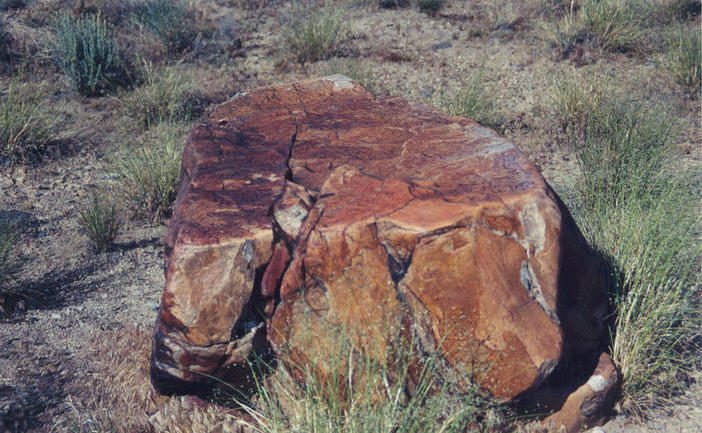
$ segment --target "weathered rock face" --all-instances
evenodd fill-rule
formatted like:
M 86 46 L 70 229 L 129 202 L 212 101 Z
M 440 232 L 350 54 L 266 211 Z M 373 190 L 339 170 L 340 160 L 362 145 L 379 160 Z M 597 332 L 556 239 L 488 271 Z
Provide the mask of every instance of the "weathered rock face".
M 154 338 L 152 376 L 155 386 L 165 392 L 177 392 L 183 385 L 208 381 L 207 376 L 229 377 L 226 372 L 239 365 L 267 339 L 275 351 L 298 361 L 323 358 L 341 328 L 354 342 L 382 359 L 395 340 L 413 333 L 426 349 L 438 348 L 447 366 L 469 377 L 497 398 L 510 400 L 540 386 L 559 370 L 558 377 L 570 377 L 564 366 L 581 369 L 585 379 L 593 372 L 600 354 L 607 305 L 603 274 L 566 210 L 533 165 L 513 145 L 469 119 L 451 117 L 427 105 L 398 98 L 376 99 L 347 77 L 338 76 L 305 82 L 262 88 L 224 104 L 191 133 L 184 153 L 182 182 L 167 237 L 166 282 Z

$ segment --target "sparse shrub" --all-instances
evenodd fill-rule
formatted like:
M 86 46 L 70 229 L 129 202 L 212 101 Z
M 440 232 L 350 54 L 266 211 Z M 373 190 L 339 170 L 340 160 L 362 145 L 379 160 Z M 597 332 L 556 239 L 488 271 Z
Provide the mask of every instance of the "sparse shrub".
M 119 53 L 118 47 L 111 28 L 100 16 L 89 16 L 81 18 L 75 18 L 69 15 L 63 15 L 54 25 L 55 39 L 53 50 L 55 61 L 77 92 L 85 96 L 92 96 L 97 95 L 124 82 L 125 78 L 125 71 Z
M 456 92 L 452 94 L 442 94 L 435 102 L 438 106 L 450 114 L 467 117 L 487 126 L 494 125 L 494 104 L 492 99 L 483 86 L 483 74 L 477 74 L 465 81 L 464 85 Z
M 11 163 L 32 161 L 38 159 L 48 144 L 57 124 L 57 119 L 49 113 L 46 98 L 46 91 L 44 86 L 22 83 L 15 77 L 9 84 L 5 92 L 0 95 L 0 158 L 8 158 Z
M 163 42 L 171 53 L 180 53 L 190 48 L 194 41 L 197 33 L 194 30 L 195 24 L 190 10 L 185 2 L 177 0 L 147 0 L 143 5 L 142 11 L 138 14 L 137 21 L 143 25 Z
M 136 213 L 147 217 L 156 222 L 162 220 L 170 215 L 177 192 L 185 130 L 181 125 L 169 123 L 160 123 L 143 134 L 140 140 L 143 144 L 133 144 L 128 146 L 114 158 L 113 164 L 115 173 L 119 179 L 119 187 L 124 197 Z
M 550 98 L 553 110 L 564 132 L 568 132 L 579 137 L 583 132 L 589 118 L 603 103 L 609 88 L 607 77 L 600 77 L 590 74 L 573 72 L 575 73 L 558 75 L 553 81 L 550 88 Z
M 374 75 L 371 70 L 363 66 L 357 59 L 343 58 L 334 58 L 329 61 L 323 69 L 323 73 L 326 75 L 332 75 L 339 74 L 344 75 L 358 82 L 372 94 L 376 95 L 378 93 L 378 89 L 375 83 Z
M 299 63 L 312 62 L 334 56 L 340 48 L 341 42 L 345 35 L 346 30 L 343 21 L 340 8 L 331 6 L 322 7 L 305 2 L 297 2 L 292 5 L 288 14 L 283 17 L 283 37 L 287 47 L 293 54 Z
M 702 40 L 700 36 L 700 32 L 698 28 L 680 26 L 677 30 L 671 33 L 666 39 L 665 65 L 674 81 L 690 93 L 698 94 L 702 86 Z
M 579 13 L 580 22 L 584 31 L 588 33 L 598 46 L 602 49 L 628 50 L 634 48 L 637 42 L 641 41 L 641 33 L 637 19 L 637 9 L 632 2 L 617 0 L 586 0 L 582 3 Z
M 446 4 L 448 0 L 415 0 L 417 8 L 421 11 L 430 14 L 434 14 L 441 10 Z
M 186 119 L 190 116 L 191 112 L 188 102 L 190 100 L 189 95 L 192 89 L 188 82 L 178 71 L 176 67 L 168 67 L 158 70 L 149 62 L 143 62 L 143 70 L 144 82 L 142 86 L 124 94 L 122 99 L 127 110 L 132 117 L 138 121 L 141 126 L 146 127 L 161 120 L 175 120 Z
M 699 307 L 695 298 L 699 283 L 695 277 L 700 259 L 699 237 L 700 219 L 695 203 L 699 202 L 699 190 L 685 180 L 686 174 L 671 162 L 671 147 L 674 142 L 674 122 L 663 113 L 649 112 L 622 103 L 610 103 L 601 108 L 588 122 L 584 138 L 576 147 L 582 178 L 578 183 L 577 198 L 571 203 L 577 222 L 590 241 L 608 262 L 612 270 L 611 279 L 615 308 L 612 355 L 623 375 L 623 390 L 626 407 L 639 414 L 660 403 L 684 386 L 685 379 L 700 362 L 700 351 L 689 350 L 701 327 Z
M 101 194 L 93 193 L 89 202 L 84 204 L 79 210 L 79 220 L 82 228 L 88 237 L 95 252 L 100 253 L 108 251 L 114 243 L 120 229 L 121 224 L 114 201 Z

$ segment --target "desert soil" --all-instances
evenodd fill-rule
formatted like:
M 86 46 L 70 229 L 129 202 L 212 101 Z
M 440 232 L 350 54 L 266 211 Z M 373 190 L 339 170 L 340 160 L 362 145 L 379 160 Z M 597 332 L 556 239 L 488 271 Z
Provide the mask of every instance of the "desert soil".
M 139 356 L 147 365 L 149 332 L 154 323 L 163 284 L 163 238 L 167 222 L 156 224 L 129 216 L 112 252 L 95 255 L 78 223 L 77 210 L 95 188 L 111 180 L 103 165 L 125 141 L 125 113 L 119 99 L 109 96 L 88 99 L 77 96 L 52 66 L 43 64 L 40 75 L 53 86 L 52 101 L 62 111 L 61 148 L 37 164 L 0 167 L 0 217 L 17 222 L 22 229 L 20 248 L 28 259 L 13 286 L 17 299 L 0 316 L 0 432 L 35 432 L 62 431 L 58 421 L 70 415 L 77 402 L 106 397 L 121 389 L 101 389 L 93 379 L 104 367 L 99 351 L 109 352 L 126 340 L 118 335 L 133 335 L 147 342 Z M 552 78 L 579 68 L 607 74 L 620 92 L 647 103 L 653 102 L 675 113 L 680 122 L 680 163 L 699 168 L 702 161 L 699 100 L 688 98 L 669 80 L 656 55 L 588 52 L 585 61 L 561 60 L 543 36 L 543 20 L 528 6 L 514 13 L 524 17 L 513 24 L 490 29 L 490 2 L 457 1 L 434 17 L 409 9 L 383 10 L 357 4 L 346 12 L 350 31 L 342 52 L 370 71 L 376 92 L 430 100 L 440 92 L 455 92 L 467 77 L 480 72 L 496 103 L 496 128 L 532 158 L 552 184 L 568 187 L 577 169 L 552 114 L 547 91 Z M 188 55 L 176 67 L 191 79 L 209 104 L 209 109 L 237 93 L 262 85 L 295 80 L 325 74 L 326 60 L 301 67 L 283 50 L 275 9 L 256 12 L 259 26 L 245 36 L 243 54 L 223 61 L 212 61 L 205 55 Z M 601 428 L 607 432 L 702 432 L 702 389 L 698 383 L 669 407 L 662 408 L 642 423 L 619 414 Z M 245 13 L 228 2 L 202 1 L 196 6 L 209 14 L 208 23 Z M 17 26 L 28 24 L 22 10 L 7 13 Z M 8 74 L 0 76 L 1 83 L 7 83 Z

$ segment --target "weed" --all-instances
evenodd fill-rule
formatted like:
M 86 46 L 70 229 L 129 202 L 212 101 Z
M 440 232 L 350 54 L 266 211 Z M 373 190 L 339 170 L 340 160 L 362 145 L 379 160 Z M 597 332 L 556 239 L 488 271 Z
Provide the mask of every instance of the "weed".
M 182 153 L 182 144 L 185 133 L 183 125 L 169 123 L 160 123 L 142 135 L 143 145 L 129 145 L 113 159 L 113 168 L 120 181 L 119 187 L 124 197 L 136 213 L 149 217 L 152 221 L 160 221 L 169 216 L 177 193 Z
M 450 114 L 467 117 L 472 119 L 478 122 L 489 126 L 494 124 L 494 104 L 492 99 L 486 91 L 483 85 L 483 77 L 482 73 L 469 78 L 464 84 L 463 87 L 453 94 L 449 95 L 443 94 L 435 102 L 438 106 Z
M 579 17 L 583 30 L 588 33 L 601 49 L 613 49 L 625 51 L 634 48 L 637 42 L 641 41 L 641 32 L 637 20 L 636 11 L 632 4 L 618 0 L 586 0 L 581 6 Z
M 181 1 L 163 0 L 147 0 L 143 6 L 143 10 L 138 14 L 137 21 L 161 39 L 171 53 L 180 53 L 190 48 L 196 38 L 196 33 L 193 29 L 194 23 L 191 12 L 186 3 Z
M 304 2 L 295 2 L 287 15 L 283 17 L 283 37 L 288 49 L 292 52 L 299 63 L 303 64 L 331 57 L 336 54 L 346 33 L 346 29 L 343 23 L 340 8 L 330 6 L 322 7 Z
M 629 406 L 638 414 L 663 401 L 682 387 L 683 379 L 700 361 L 700 352 L 686 353 L 691 341 L 698 335 L 701 323 L 698 307 L 695 300 L 697 263 L 701 260 L 698 239 L 700 218 L 694 205 L 699 199 L 697 191 L 671 163 L 671 146 L 674 141 L 674 122 L 664 114 L 647 111 L 621 103 L 610 103 L 599 110 L 589 121 L 584 138 L 576 148 L 582 178 L 578 185 L 578 197 L 573 203 L 574 215 L 587 237 L 608 261 L 613 271 L 611 277 L 616 313 L 613 332 L 612 355 L 623 375 L 623 391 Z
M 100 253 L 108 251 L 114 243 L 120 229 L 121 224 L 114 201 L 101 194 L 94 193 L 89 202 L 79 209 L 79 221 L 81 226 L 90 240 L 93 248 L 96 253 Z
M 698 28 L 679 26 L 677 30 L 668 35 L 666 39 L 665 62 L 666 67 L 674 81 L 687 91 L 693 94 L 698 94 L 702 86 L 702 41 Z
M 379 91 L 375 82 L 375 78 L 372 71 L 360 63 L 357 59 L 343 58 L 334 58 L 329 61 L 323 69 L 324 75 L 334 75 L 339 74 L 344 75 L 358 82 L 372 94 L 377 95 Z
M 162 120 L 179 120 L 189 118 L 191 111 L 188 105 L 189 95 L 192 89 L 188 82 L 178 71 L 176 67 L 166 67 L 160 70 L 156 70 L 152 63 L 143 61 L 143 68 L 144 84 L 130 92 L 126 92 L 122 100 L 128 112 L 143 128 Z
M 99 16 L 76 18 L 69 15 L 64 15 L 56 21 L 54 27 L 55 39 L 53 47 L 55 62 L 69 80 L 76 91 L 85 96 L 94 96 L 123 83 L 125 79 L 125 71 L 122 64 L 117 44 L 110 26 Z
M 32 161 L 38 159 L 48 144 L 57 124 L 57 119 L 48 112 L 46 100 L 46 91 L 44 87 L 20 82 L 18 78 L 14 78 L 9 84 L 7 90 L 0 98 L 0 157 L 9 159 L 11 163 Z
M 441 10 L 446 4 L 448 0 L 415 0 L 417 8 L 421 11 L 430 14 L 434 14 Z
M 591 114 L 596 112 L 603 102 L 608 91 L 608 79 L 590 74 L 574 72 L 575 73 L 558 75 L 552 82 L 550 89 L 551 104 L 563 131 L 574 135 L 581 136 Z

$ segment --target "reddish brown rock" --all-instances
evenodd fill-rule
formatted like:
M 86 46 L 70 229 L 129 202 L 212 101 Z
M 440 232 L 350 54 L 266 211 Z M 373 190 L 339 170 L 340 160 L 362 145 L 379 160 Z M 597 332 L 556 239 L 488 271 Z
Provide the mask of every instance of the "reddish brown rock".
M 341 328 L 354 342 L 382 360 L 392 342 L 404 334 L 415 334 L 425 349 L 439 348 L 445 363 L 501 400 L 514 400 L 552 379 L 591 375 L 600 353 L 607 307 L 603 273 L 566 210 L 533 165 L 514 145 L 470 120 L 446 115 L 430 106 L 397 98 L 375 99 L 355 82 L 340 76 L 259 89 L 224 104 L 212 114 L 210 121 L 193 129 L 186 146 L 181 187 L 167 238 L 166 285 L 155 333 L 152 372 L 155 386 L 172 393 L 185 383 L 203 382 L 207 375 L 225 376 L 224 366 L 241 365 L 252 350 L 256 350 L 264 329 L 274 350 L 296 360 L 322 359 Z

